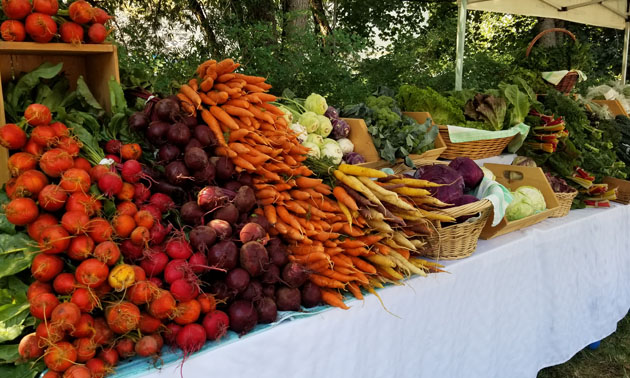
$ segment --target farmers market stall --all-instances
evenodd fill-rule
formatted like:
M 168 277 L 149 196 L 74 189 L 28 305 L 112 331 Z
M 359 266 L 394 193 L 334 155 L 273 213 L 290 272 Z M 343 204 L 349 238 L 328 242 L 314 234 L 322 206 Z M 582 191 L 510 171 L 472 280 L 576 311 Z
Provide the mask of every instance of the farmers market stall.
M 234 343 L 235 337 L 189 357 L 183 364 L 183 373 L 186 378 L 206 376 L 208 371 L 224 377 L 243 376 L 275 377 L 288 375 L 307 377 L 387 376 L 444 377 L 533 377 L 542 368 L 563 362 L 587 345 L 615 332 L 617 321 L 624 317 L 630 307 L 630 263 L 628 229 L 630 225 L 630 206 L 613 205 L 609 210 L 589 209 L 572 211 L 567 217 L 547 220 L 530 228 L 487 241 L 481 241 L 474 255 L 467 259 L 444 263 L 450 273 L 408 280 L 405 286 L 390 286 L 379 291 L 389 314 L 374 296 L 367 296 L 364 302 L 355 300 L 348 303 L 352 308 L 346 312 L 334 309 L 309 317 L 285 323 L 265 332 L 246 336 Z M 180 360 L 166 366 L 160 371 L 148 368 L 150 364 L 122 365 L 117 371 L 118 377 L 141 376 L 161 377 L 179 374 Z

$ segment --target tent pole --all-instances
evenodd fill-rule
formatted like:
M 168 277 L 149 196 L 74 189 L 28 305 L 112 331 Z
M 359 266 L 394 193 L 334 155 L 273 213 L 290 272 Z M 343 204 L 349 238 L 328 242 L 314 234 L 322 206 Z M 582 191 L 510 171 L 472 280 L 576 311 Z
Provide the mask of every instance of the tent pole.
M 627 75 L 629 46 L 630 38 L 630 21 L 626 21 L 625 33 L 624 38 L 623 54 L 622 67 L 622 84 L 626 85 Z
M 467 5 L 467 0 L 459 0 L 458 15 L 457 35 L 456 48 L 456 55 L 455 90 L 462 90 L 463 67 L 466 27 Z M 628 33 L 628 29 L 626 29 L 626 36 Z

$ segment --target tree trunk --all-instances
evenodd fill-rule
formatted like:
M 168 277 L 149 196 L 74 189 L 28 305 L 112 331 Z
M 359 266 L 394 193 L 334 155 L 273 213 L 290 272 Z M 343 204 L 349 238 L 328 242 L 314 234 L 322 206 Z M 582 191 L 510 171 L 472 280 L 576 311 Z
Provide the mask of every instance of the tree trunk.
M 325 13 L 322 0 L 309 0 L 310 6 L 312 10 L 313 15 L 316 26 L 318 26 L 320 32 L 325 36 L 331 34 L 332 31 L 329 23 Z
M 303 32 L 307 26 L 308 20 L 309 0 L 284 0 L 284 4 L 285 16 L 289 18 L 287 23 L 285 25 L 286 34 L 289 35 L 293 33 L 299 32 Z
M 222 53 L 222 49 L 218 42 L 212 26 L 202 5 L 198 0 L 189 0 L 191 8 L 199 22 L 210 46 L 212 54 L 216 58 L 220 57 Z
M 543 36 L 537 43 L 544 47 L 548 48 L 551 47 L 555 47 L 559 42 L 557 38 L 558 34 L 556 33 L 548 33 Z M 556 20 L 552 18 L 538 18 L 538 22 L 536 26 L 538 33 L 548 29 L 555 28 L 556 26 Z

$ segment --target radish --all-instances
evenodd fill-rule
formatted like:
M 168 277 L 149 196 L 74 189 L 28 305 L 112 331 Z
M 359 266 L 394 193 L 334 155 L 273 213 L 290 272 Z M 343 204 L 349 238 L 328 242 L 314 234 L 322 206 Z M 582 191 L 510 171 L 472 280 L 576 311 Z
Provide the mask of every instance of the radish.
M 57 219 L 53 215 L 44 213 L 39 216 L 34 222 L 30 223 L 27 227 L 27 231 L 30 237 L 35 241 L 39 242 L 41 238 L 41 232 L 46 228 L 58 224 Z
M 107 37 L 109 33 L 103 24 L 95 23 L 89 27 L 88 32 L 88 36 L 91 43 L 98 44 L 103 43 Z
M 106 195 L 111 197 L 117 194 L 121 191 L 123 186 L 123 182 L 120 176 L 115 173 L 111 172 L 107 172 L 102 176 L 98 180 L 98 186 L 101 191 Z
M 41 171 L 35 170 L 30 170 L 23 173 L 16 179 L 15 186 L 15 195 L 18 197 L 37 197 L 38 195 L 48 183 L 48 179 Z
M 79 338 L 89 337 L 91 338 L 94 334 L 94 318 L 90 315 L 86 313 L 82 313 L 79 320 L 75 326 L 74 330 L 71 331 L 70 334 L 72 337 Z
M 53 286 L 54 290 L 57 294 L 64 295 L 68 295 L 72 293 L 75 289 L 76 281 L 73 274 L 69 273 L 62 273 L 55 277 L 53 282 Z
M 76 23 L 72 22 L 66 22 L 61 25 L 59 32 L 60 31 L 61 40 L 66 43 L 77 44 L 81 44 L 84 39 L 84 30 L 82 26 Z
M 51 316 L 55 308 L 59 305 L 59 301 L 55 295 L 51 293 L 42 293 L 30 301 L 30 311 L 31 315 L 38 319 L 44 320 L 45 319 L 50 319 Z
M 138 329 L 144 334 L 148 334 L 158 332 L 162 326 L 162 321 L 146 313 L 141 313 L 138 325 Z
M 188 259 L 192 254 L 192 249 L 190 245 L 186 240 L 178 238 L 169 240 L 166 244 L 165 250 L 169 257 L 173 259 Z
M 0 145 L 10 150 L 20 149 L 26 145 L 27 141 L 27 136 L 25 132 L 21 128 L 14 124 L 6 124 L 0 128 Z
M 100 306 L 99 299 L 92 293 L 85 288 L 77 288 L 72 294 L 70 301 L 75 304 L 84 312 L 91 312 L 95 308 Z
M 73 2 L 68 9 L 70 18 L 75 22 L 79 24 L 85 24 L 89 23 L 92 19 L 94 15 L 94 11 L 91 5 L 86 1 L 82 0 L 78 0 Z
M 115 348 L 120 358 L 126 359 L 135 355 L 135 342 L 129 338 L 123 338 L 116 343 Z
M 96 259 L 90 258 L 80 263 L 75 272 L 75 277 L 78 283 L 86 286 L 89 288 L 93 288 L 97 287 L 105 282 L 109 273 L 109 269 L 107 265 Z
M 49 176 L 55 178 L 60 177 L 62 173 L 69 169 L 73 167 L 74 163 L 73 157 L 66 151 L 62 149 L 58 148 L 54 148 L 44 153 L 41 157 L 39 165 L 41 170 Z
M 44 210 L 53 212 L 59 210 L 63 208 L 68 198 L 68 196 L 64 190 L 58 185 L 51 184 L 47 185 L 39 192 L 38 197 L 39 206 Z
M 142 165 L 136 160 L 127 160 L 122 164 L 121 171 L 121 175 L 124 181 L 131 183 L 137 183 L 143 176 Z
M 59 9 L 59 5 L 57 0 L 33 0 L 33 11 L 46 14 L 52 16 L 56 15 Z
M 10 156 L 8 160 L 8 168 L 11 176 L 15 177 L 28 170 L 35 169 L 37 166 L 37 157 L 29 153 L 23 152 L 18 152 Z
M 67 256 L 74 260 L 82 261 L 89 257 L 94 249 L 95 245 L 94 241 L 90 237 L 86 235 L 78 235 L 72 239 L 66 253 Z
M 155 317 L 159 319 L 166 319 L 172 315 L 176 308 L 176 302 L 171 293 L 165 290 L 160 290 L 155 296 L 153 300 L 149 305 L 148 309 L 150 314 Z
M 196 298 L 199 294 L 199 285 L 190 278 L 185 278 L 183 279 L 177 279 L 171 284 L 169 289 L 173 296 L 177 301 L 189 301 Z
M 22 22 L 15 20 L 8 20 L 3 22 L 0 26 L 0 32 L 3 40 L 7 41 L 20 42 L 25 40 L 26 36 L 26 32 L 24 24 Z
M 154 355 L 158 353 L 159 349 L 157 339 L 149 335 L 141 337 L 135 345 L 135 351 L 139 356 L 146 357 Z
M 18 351 L 20 355 L 24 360 L 28 360 L 35 359 L 40 357 L 44 354 L 44 350 L 39 346 L 40 342 L 40 338 L 34 333 L 30 333 L 22 338 L 19 343 L 18 347 Z
M 215 310 L 205 315 L 202 323 L 204 328 L 206 332 L 207 339 L 212 341 L 217 340 L 224 336 L 226 334 L 230 324 L 230 320 L 226 313 L 219 310 Z
M 20 20 L 26 17 L 32 10 L 32 6 L 29 0 L 2 0 L 2 9 L 7 18 L 15 20 Z
M 108 21 L 113 18 L 113 17 L 109 15 L 106 11 L 100 8 L 94 7 L 93 6 L 94 16 L 92 20 L 95 23 L 104 24 Z
M 39 250 L 47 254 L 58 254 L 66 251 L 70 244 L 71 240 L 68 232 L 60 225 L 55 225 L 47 227 L 43 230 L 40 237 L 39 246 Z
M 76 304 L 69 302 L 65 302 L 60 304 L 55 307 L 51 314 L 51 323 L 52 325 L 60 327 L 62 330 L 67 331 L 73 330 L 75 326 L 79 321 L 81 316 L 81 312 L 79 308 Z
M 205 343 L 206 339 L 206 333 L 204 327 L 198 324 L 192 323 L 184 326 L 178 333 L 176 339 L 177 346 L 184 352 L 184 360 L 189 355 L 201 349 Z
M 27 295 L 27 300 L 30 300 L 29 301 L 38 295 L 42 293 L 52 293 L 52 289 L 53 287 L 48 283 L 41 282 L 36 280 L 28 287 L 26 295 Z
M 62 271 L 64 263 L 62 259 L 56 256 L 43 253 L 36 255 L 33 260 L 31 266 L 31 273 L 33 277 L 37 280 L 42 282 L 46 282 L 50 281 Z
M 62 341 L 50 346 L 46 351 L 44 357 L 44 362 L 49 369 L 58 372 L 63 372 L 69 369 L 76 362 L 77 356 L 77 351 L 69 342 Z
M 122 301 L 106 309 L 106 319 L 109 326 L 112 331 L 118 334 L 123 334 L 135 330 L 138 326 L 141 316 L 139 308 L 131 302 Z

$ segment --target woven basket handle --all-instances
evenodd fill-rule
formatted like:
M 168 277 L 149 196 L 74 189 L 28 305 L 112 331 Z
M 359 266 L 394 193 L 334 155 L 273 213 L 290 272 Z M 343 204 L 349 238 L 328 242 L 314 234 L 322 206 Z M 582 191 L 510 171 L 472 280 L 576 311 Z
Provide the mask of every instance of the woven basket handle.
M 435 210 L 434 212 L 454 217 L 455 218 L 462 216 L 474 215 L 485 210 L 491 208 L 492 204 L 489 200 L 483 199 L 469 204 L 441 210 Z
M 541 32 L 536 36 L 534 38 L 529 44 L 526 53 L 526 57 L 528 57 L 529 56 L 534 45 L 537 41 L 545 35 L 552 32 L 559 32 L 564 33 L 568 35 L 572 38 L 573 41 L 577 41 L 575 35 L 566 29 L 562 28 L 551 28 L 545 30 Z

